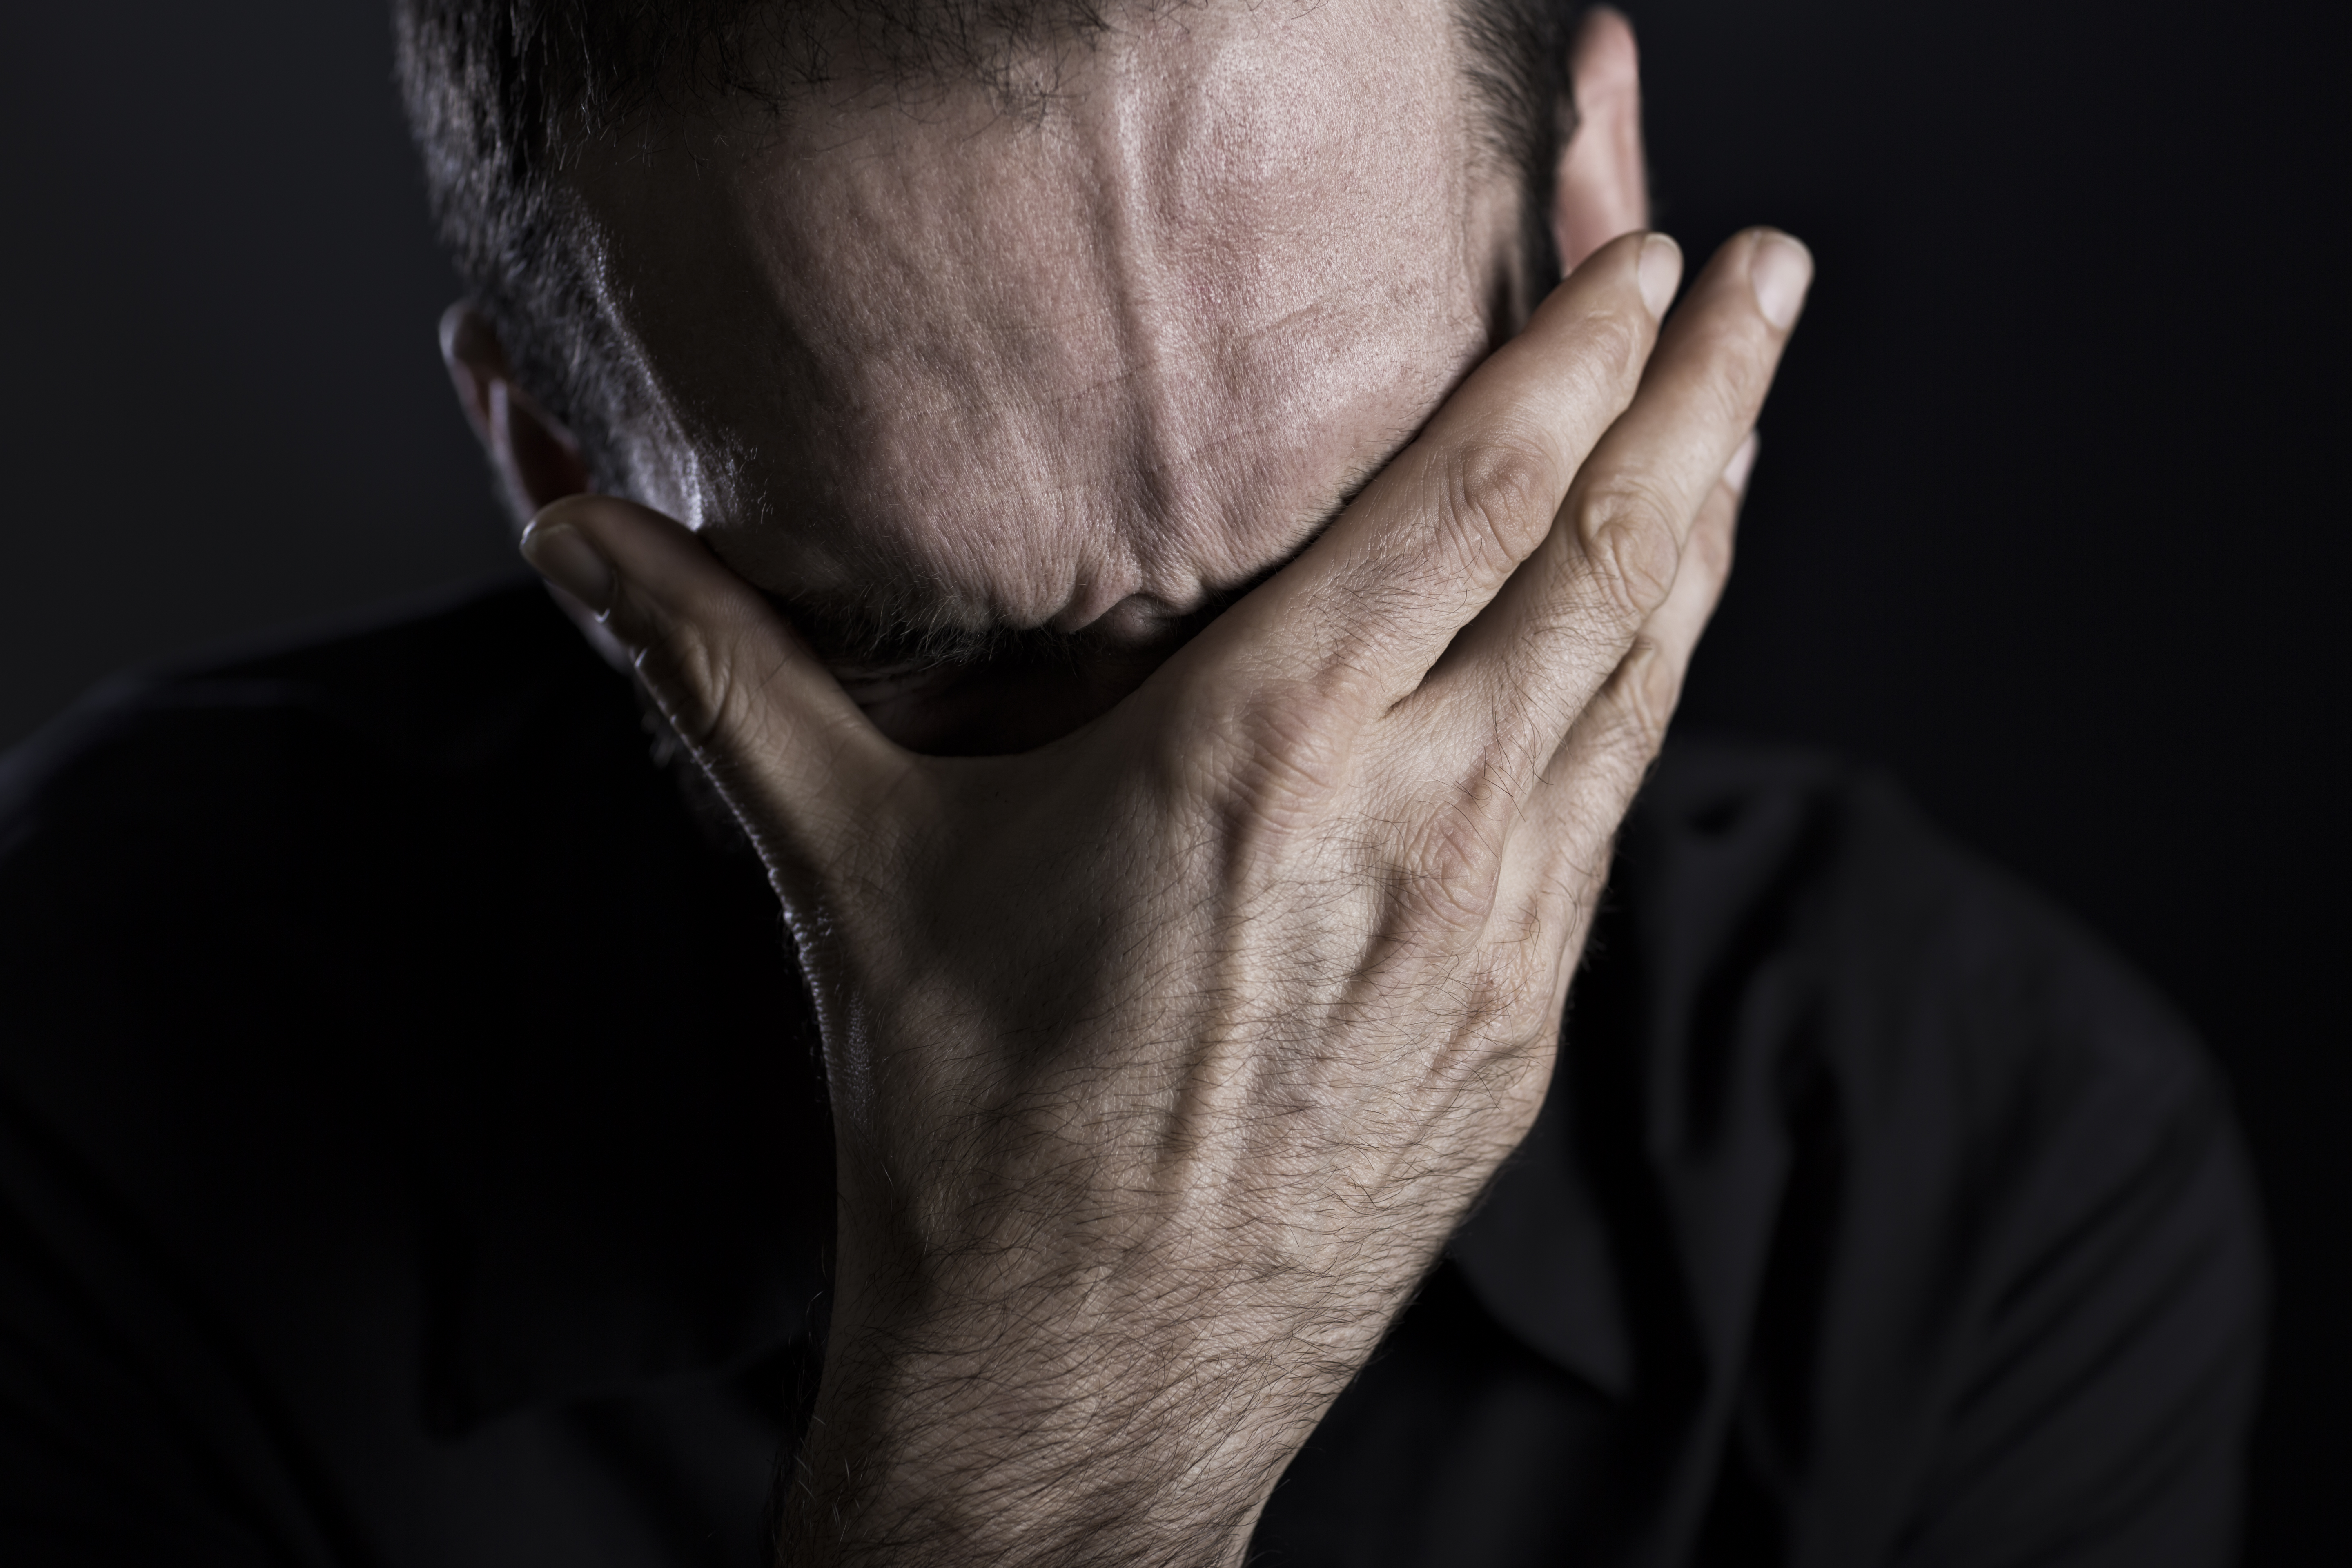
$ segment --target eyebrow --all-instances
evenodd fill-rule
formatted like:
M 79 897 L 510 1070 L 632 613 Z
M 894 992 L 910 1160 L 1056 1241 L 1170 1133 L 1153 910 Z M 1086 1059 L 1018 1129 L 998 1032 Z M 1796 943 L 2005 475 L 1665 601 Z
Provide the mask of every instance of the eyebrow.
M 1001 661 L 1034 664 L 1075 660 L 1086 635 L 1048 626 L 971 626 L 955 623 L 908 595 L 830 590 L 787 595 L 761 590 L 763 597 L 801 632 L 824 661 L 864 674 L 901 673 Z M 1294 549 L 1238 584 L 1210 591 L 1189 620 L 1198 629 L 1288 566 L 1314 544 L 1387 464 L 1384 457 L 1348 479 Z

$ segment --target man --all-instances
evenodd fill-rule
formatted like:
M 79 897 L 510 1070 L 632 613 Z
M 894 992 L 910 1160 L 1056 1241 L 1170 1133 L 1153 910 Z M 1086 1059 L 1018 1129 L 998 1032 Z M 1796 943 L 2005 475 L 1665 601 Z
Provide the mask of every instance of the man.
M 11 765 L 0 910 L 11 1009 L 0 1139 L 6 1223 L 0 1415 L 10 1561 L 1028 1563 L 1432 1562 L 2207 1563 L 2227 1558 L 2260 1307 L 2252 1211 L 2225 1112 L 2180 1027 L 2084 935 L 1935 838 L 1866 776 L 1801 756 L 1670 754 L 1629 815 L 1725 572 L 1758 409 L 1811 275 L 1803 247 L 1767 229 L 1740 235 L 1693 278 L 1646 220 L 1631 33 L 1514 5 L 568 6 L 412 0 L 398 11 L 404 79 L 443 223 L 476 293 L 446 324 L 452 376 L 574 632 L 536 586 L 502 588 L 375 630 L 146 682 L 88 705 Z

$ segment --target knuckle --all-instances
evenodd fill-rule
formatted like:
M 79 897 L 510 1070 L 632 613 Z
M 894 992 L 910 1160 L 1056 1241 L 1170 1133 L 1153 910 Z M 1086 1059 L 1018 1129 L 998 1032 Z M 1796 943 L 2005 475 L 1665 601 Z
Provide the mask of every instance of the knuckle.
M 762 697 L 767 678 L 743 668 L 737 638 L 725 625 L 715 630 L 698 617 L 683 615 L 663 617 L 656 634 L 643 642 L 636 661 L 638 670 L 682 743 L 707 765 L 728 763 L 746 749 L 756 752 L 767 738 L 771 715 Z
M 1549 965 L 1541 963 L 1530 949 L 1515 945 L 1502 950 L 1482 970 L 1477 1003 L 1488 1034 L 1517 1043 L 1550 1032 L 1558 1026 L 1550 1006 L 1554 988 Z
M 1417 926 L 1442 931 L 1474 931 L 1483 929 L 1494 911 L 1502 865 L 1499 838 L 1493 815 L 1467 793 L 1427 814 L 1412 830 L 1400 863 L 1402 900 Z
M 1209 745 L 1181 747 L 1172 761 L 1191 776 L 1205 763 L 1210 782 L 1207 788 L 1229 830 L 1245 837 L 1270 832 L 1283 836 L 1318 821 L 1330 802 L 1345 788 L 1350 771 L 1350 698 L 1345 687 L 1298 681 L 1273 686 L 1245 703 L 1222 706 L 1206 704 L 1192 723 L 1181 728 L 1209 738 Z
M 1464 1086 L 1479 1081 L 1498 1091 L 1496 1110 L 1522 1098 L 1530 1068 L 1539 1077 L 1546 1076 L 1548 1048 L 1556 1040 L 1559 1021 L 1549 967 L 1538 962 L 1528 946 L 1514 942 L 1488 949 L 1453 979 L 1453 1037 L 1432 1063 L 1433 1077 Z
M 1605 388 L 1621 408 L 1632 400 L 1646 363 L 1651 340 L 1645 327 L 1633 316 L 1622 310 L 1597 311 L 1584 323 L 1588 347 L 1584 359 L 1602 377 Z
M 1440 514 L 1449 538 L 1467 566 L 1484 576 L 1507 572 L 1535 548 L 1553 521 L 1559 493 L 1559 465 L 1549 445 L 1531 431 L 1505 426 L 1486 431 L 1452 451 L 1445 463 Z
M 1638 637 L 1612 681 L 1610 713 L 1613 748 L 1643 767 L 1658 752 L 1679 698 L 1681 672 L 1677 663 L 1654 639 Z
M 1744 326 L 1717 333 L 1708 356 L 1713 373 L 1703 384 L 1708 398 L 1707 411 L 1714 425 L 1737 433 L 1753 425 L 1778 358 L 1773 345 L 1760 339 L 1758 331 Z
M 1618 475 L 1591 488 L 1580 500 L 1577 523 L 1591 576 L 1615 611 L 1629 624 L 1639 624 L 1664 602 L 1678 572 L 1681 551 L 1667 504 L 1651 486 L 1634 475 Z
M 1655 340 L 1644 322 L 1622 310 L 1597 305 L 1580 315 L 1559 343 L 1564 353 L 1556 368 L 1561 394 L 1570 405 L 1608 409 L 1612 417 L 1631 405 L 1640 387 Z

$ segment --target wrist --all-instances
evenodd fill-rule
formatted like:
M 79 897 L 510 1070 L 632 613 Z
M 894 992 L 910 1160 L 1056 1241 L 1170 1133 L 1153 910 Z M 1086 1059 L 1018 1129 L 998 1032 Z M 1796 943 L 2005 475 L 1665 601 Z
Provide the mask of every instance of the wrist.
M 1162 1564 L 1208 1568 L 1240 1563 L 1266 1496 L 1328 1402 L 1273 1368 L 1204 1364 L 1190 1352 L 1134 1341 L 1009 1353 L 1001 1327 L 931 1322 L 837 1337 L 782 1509 L 781 1561 L 788 1568 L 838 1564 Z

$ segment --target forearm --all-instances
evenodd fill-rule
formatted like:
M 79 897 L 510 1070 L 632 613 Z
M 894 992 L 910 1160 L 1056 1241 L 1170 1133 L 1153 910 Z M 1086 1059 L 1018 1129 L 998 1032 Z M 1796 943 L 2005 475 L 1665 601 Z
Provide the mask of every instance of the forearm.
M 903 1334 L 888 1350 L 845 1345 L 830 1366 L 802 1450 L 785 1481 L 778 1561 L 785 1568 L 844 1565 L 1151 1564 L 1200 1568 L 1239 1563 L 1266 1496 L 1338 1388 L 1260 1354 L 1223 1359 L 1201 1344 L 1179 1347 L 1135 1337 L 1041 1357 L 1035 1350 L 992 1354 L 976 1340 L 950 1354 Z
M 617 500 L 560 502 L 532 526 L 533 558 L 603 616 L 758 843 L 793 921 L 821 1011 L 840 1163 L 839 1290 L 827 1373 L 782 1519 L 787 1563 L 1227 1563 L 1239 1560 L 1265 1497 L 1544 1100 L 1564 995 L 1622 820 L 1727 567 L 1744 442 L 1810 265 L 1791 241 L 1754 231 L 1727 244 L 1660 344 L 1680 255 L 1663 237 L 1629 235 L 1588 258 L 1295 563 L 1224 614 L 1117 709 L 1053 746 L 1004 758 L 925 760 L 878 735 L 793 631 L 681 524 Z

